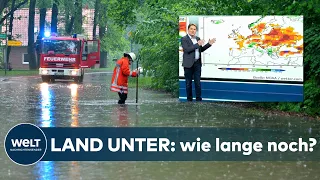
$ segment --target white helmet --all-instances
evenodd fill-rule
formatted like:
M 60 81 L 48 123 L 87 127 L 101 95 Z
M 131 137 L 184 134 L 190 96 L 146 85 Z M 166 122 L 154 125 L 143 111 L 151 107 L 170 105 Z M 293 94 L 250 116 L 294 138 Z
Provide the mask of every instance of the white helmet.
M 128 55 L 128 57 L 129 55 L 132 60 L 133 61 L 137 60 L 136 59 L 136 55 L 132 52 L 128 53 L 124 53 L 124 56 Z

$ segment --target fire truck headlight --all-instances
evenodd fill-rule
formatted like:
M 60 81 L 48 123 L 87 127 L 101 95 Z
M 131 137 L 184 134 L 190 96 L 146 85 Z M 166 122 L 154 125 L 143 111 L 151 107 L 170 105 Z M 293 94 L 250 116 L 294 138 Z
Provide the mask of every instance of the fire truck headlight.
M 77 75 L 77 70 L 73 70 L 71 73 L 71 75 Z
M 43 71 L 42 69 L 42 74 L 48 74 L 48 70 L 44 69 Z

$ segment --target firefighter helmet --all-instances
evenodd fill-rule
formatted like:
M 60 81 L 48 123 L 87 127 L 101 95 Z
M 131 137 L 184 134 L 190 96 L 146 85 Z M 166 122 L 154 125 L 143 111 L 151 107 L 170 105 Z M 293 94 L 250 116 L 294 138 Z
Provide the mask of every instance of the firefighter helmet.
M 124 56 L 129 56 L 133 62 L 134 61 L 136 60 L 136 55 L 132 52 L 128 53 L 124 53 Z

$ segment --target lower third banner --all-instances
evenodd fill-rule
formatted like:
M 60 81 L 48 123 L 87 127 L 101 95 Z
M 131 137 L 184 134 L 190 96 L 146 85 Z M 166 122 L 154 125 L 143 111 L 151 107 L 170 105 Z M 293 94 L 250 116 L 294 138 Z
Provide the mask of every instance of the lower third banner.
M 163 128 L 156 127 L 152 128 L 134 127 L 130 128 L 112 127 L 104 127 L 64 128 L 60 127 L 48 128 L 38 127 L 32 124 L 19 124 L 11 129 L 8 133 L 5 140 L 5 149 L 9 157 L 15 162 L 22 165 L 30 165 L 40 161 L 299 161 L 316 161 L 320 160 L 320 150 L 317 144 L 320 136 L 318 132 L 311 133 L 306 130 L 296 129 L 266 129 L 252 128 L 242 129 L 236 128 L 232 129 L 216 128 Z

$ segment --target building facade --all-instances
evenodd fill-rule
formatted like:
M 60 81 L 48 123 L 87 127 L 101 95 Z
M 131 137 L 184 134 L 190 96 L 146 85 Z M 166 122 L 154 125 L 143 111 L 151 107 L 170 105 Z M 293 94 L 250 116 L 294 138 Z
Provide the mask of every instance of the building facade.
M 15 11 L 14 14 L 13 26 L 12 35 L 13 40 L 21 41 L 23 46 L 18 47 L 12 45 L 11 50 L 8 61 L 12 68 L 17 70 L 29 69 L 29 63 L 27 58 L 28 36 L 28 32 L 29 8 L 23 8 Z M 83 24 L 82 26 L 84 30 L 84 35 L 88 36 L 88 38 L 92 38 L 93 36 L 94 9 L 83 9 L 82 13 L 83 19 Z M 35 17 L 34 36 L 35 41 L 39 33 L 39 29 L 40 29 L 39 25 L 40 19 L 39 9 L 36 9 Z M 50 28 L 52 12 L 51 9 L 47 9 L 45 27 L 45 31 L 50 31 Z M 64 29 L 63 16 L 58 16 L 58 35 L 59 33 L 59 29 Z M 6 27 L 2 25 L 1 33 L 6 33 Z M 97 35 L 99 28 L 97 26 Z M 3 41 L 2 44 L 6 44 Z

